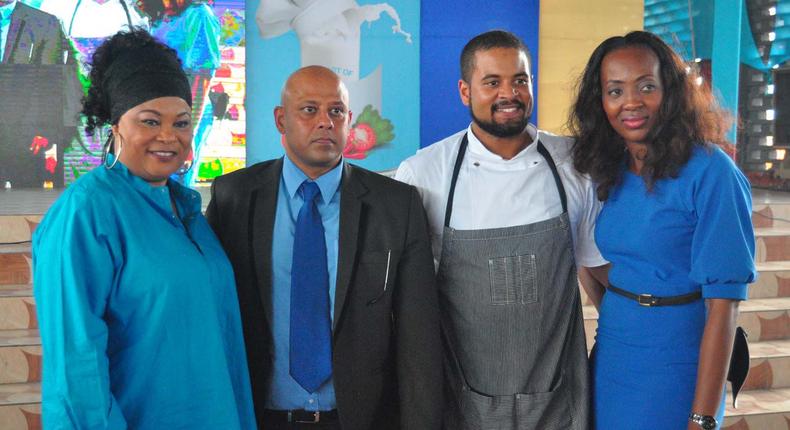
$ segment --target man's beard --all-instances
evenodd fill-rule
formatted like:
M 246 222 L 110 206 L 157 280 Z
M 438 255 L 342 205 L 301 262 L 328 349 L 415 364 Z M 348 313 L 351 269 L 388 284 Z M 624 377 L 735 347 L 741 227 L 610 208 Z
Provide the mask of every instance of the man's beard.
M 475 124 L 489 134 L 501 138 L 507 138 L 516 136 L 523 132 L 529 122 L 529 117 L 526 111 L 525 105 L 521 102 L 517 100 L 506 102 L 501 102 L 493 104 L 491 108 L 491 121 L 485 121 L 475 116 L 470 98 L 469 108 L 469 112 Z M 499 106 L 504 104 L 509 105 L 515 105 L 522 110 L 525 114 L 520 120 L 514 120 L 503 123 L 498 123 L 493 120 L 494 113 Z

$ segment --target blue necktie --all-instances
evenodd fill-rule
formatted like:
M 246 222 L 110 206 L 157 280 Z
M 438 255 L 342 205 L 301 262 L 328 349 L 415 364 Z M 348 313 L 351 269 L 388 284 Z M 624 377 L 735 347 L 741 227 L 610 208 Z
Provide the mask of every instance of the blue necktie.
M 304 181 L 301 186 L 304 203 L 299 212 L 295 229 L 291 275 L 290 336 L 290 375 L 307 391 L 313 394 L 332 374 L 331 352 L 331 332 L 329 286 L 326 245 L 322 220 L 316 204 L 316 197 L 320 195 L 318 186 L 313 182 Z

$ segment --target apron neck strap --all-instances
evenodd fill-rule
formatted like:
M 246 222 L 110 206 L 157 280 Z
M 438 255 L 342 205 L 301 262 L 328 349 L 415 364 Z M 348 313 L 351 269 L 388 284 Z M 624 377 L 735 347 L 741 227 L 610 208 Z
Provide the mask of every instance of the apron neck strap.
M 545 147 L 539 140 L 537 143 L 537 151 L 543 156 L 547 163 L 552 173 L 559 195 L 561 202 L 563 213 L 567 213 L 567 198 L 564 186 L 561 180 L 555 163 L 553 158 Z
M 454 195 L 458 177 L 468 145 L 468 133 L 465 133 L 463 137 L 456 157 L 445 211 L 445 217 L 444 226 L 449 228 L 452 212 L 454 199 Z M 552 173 L 560 197 L 563 213 L 567 213 L 567 198 L 565 189 L 559 175 L 553 158 L 538 138 L 537 141 L 537 150 L 546 161 Z
M 444 226 L 449 227 L 450 220 L 451 218 L 455 191 L 457 180 L 467 147 L 468 147 L 468 137 L 466 132 L 462 139 L 457 156 L 455 161 L 446 208 L 445 213 L 445 219 Z

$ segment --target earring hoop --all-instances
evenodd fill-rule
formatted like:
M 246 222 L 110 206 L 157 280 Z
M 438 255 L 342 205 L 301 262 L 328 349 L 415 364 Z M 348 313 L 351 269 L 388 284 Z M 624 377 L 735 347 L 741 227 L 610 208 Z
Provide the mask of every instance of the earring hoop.
M 182 165 L 175 173 L 175 174 L 183 176 L 192 170 L 196 163 L 196 160 L 193 159 L 191 163 L 188 163 L 190 167 L 183 167 L 187 164 L 186 160 Z
M 113 154 L 114 158 L 111 164 L 108 165 L 106 161 L 111 150 L 114 150 L 116 145 L 114 133 L 111 132 L 106 141 L 103 148 L 102 157 L 102 163 L 104 167 L 110 170 L 117 164 L 120 155 L 123 149 L 123 145 L 121 143 L 117 154 Z M 122 140 L 119 135 L 119 140 L 123 141 Z

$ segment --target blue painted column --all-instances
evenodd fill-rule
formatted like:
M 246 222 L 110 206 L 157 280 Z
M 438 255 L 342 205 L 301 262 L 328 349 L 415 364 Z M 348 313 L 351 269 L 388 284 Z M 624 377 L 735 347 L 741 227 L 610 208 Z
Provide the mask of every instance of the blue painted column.
M 719 93 L 723 107 L 727 109 L 737 118 L 738 112 L 738 99 L 740 56 L 741 26 L 744 10 L 744 0 L 715 0 L 714 7 L 714 20 L 713 27 L 714 31 L 712 55 L 712 79 L 715 90 Z M 737 127 L 733 126 L 726 136 L 731 143 L 736 143 L 737 133 Z

